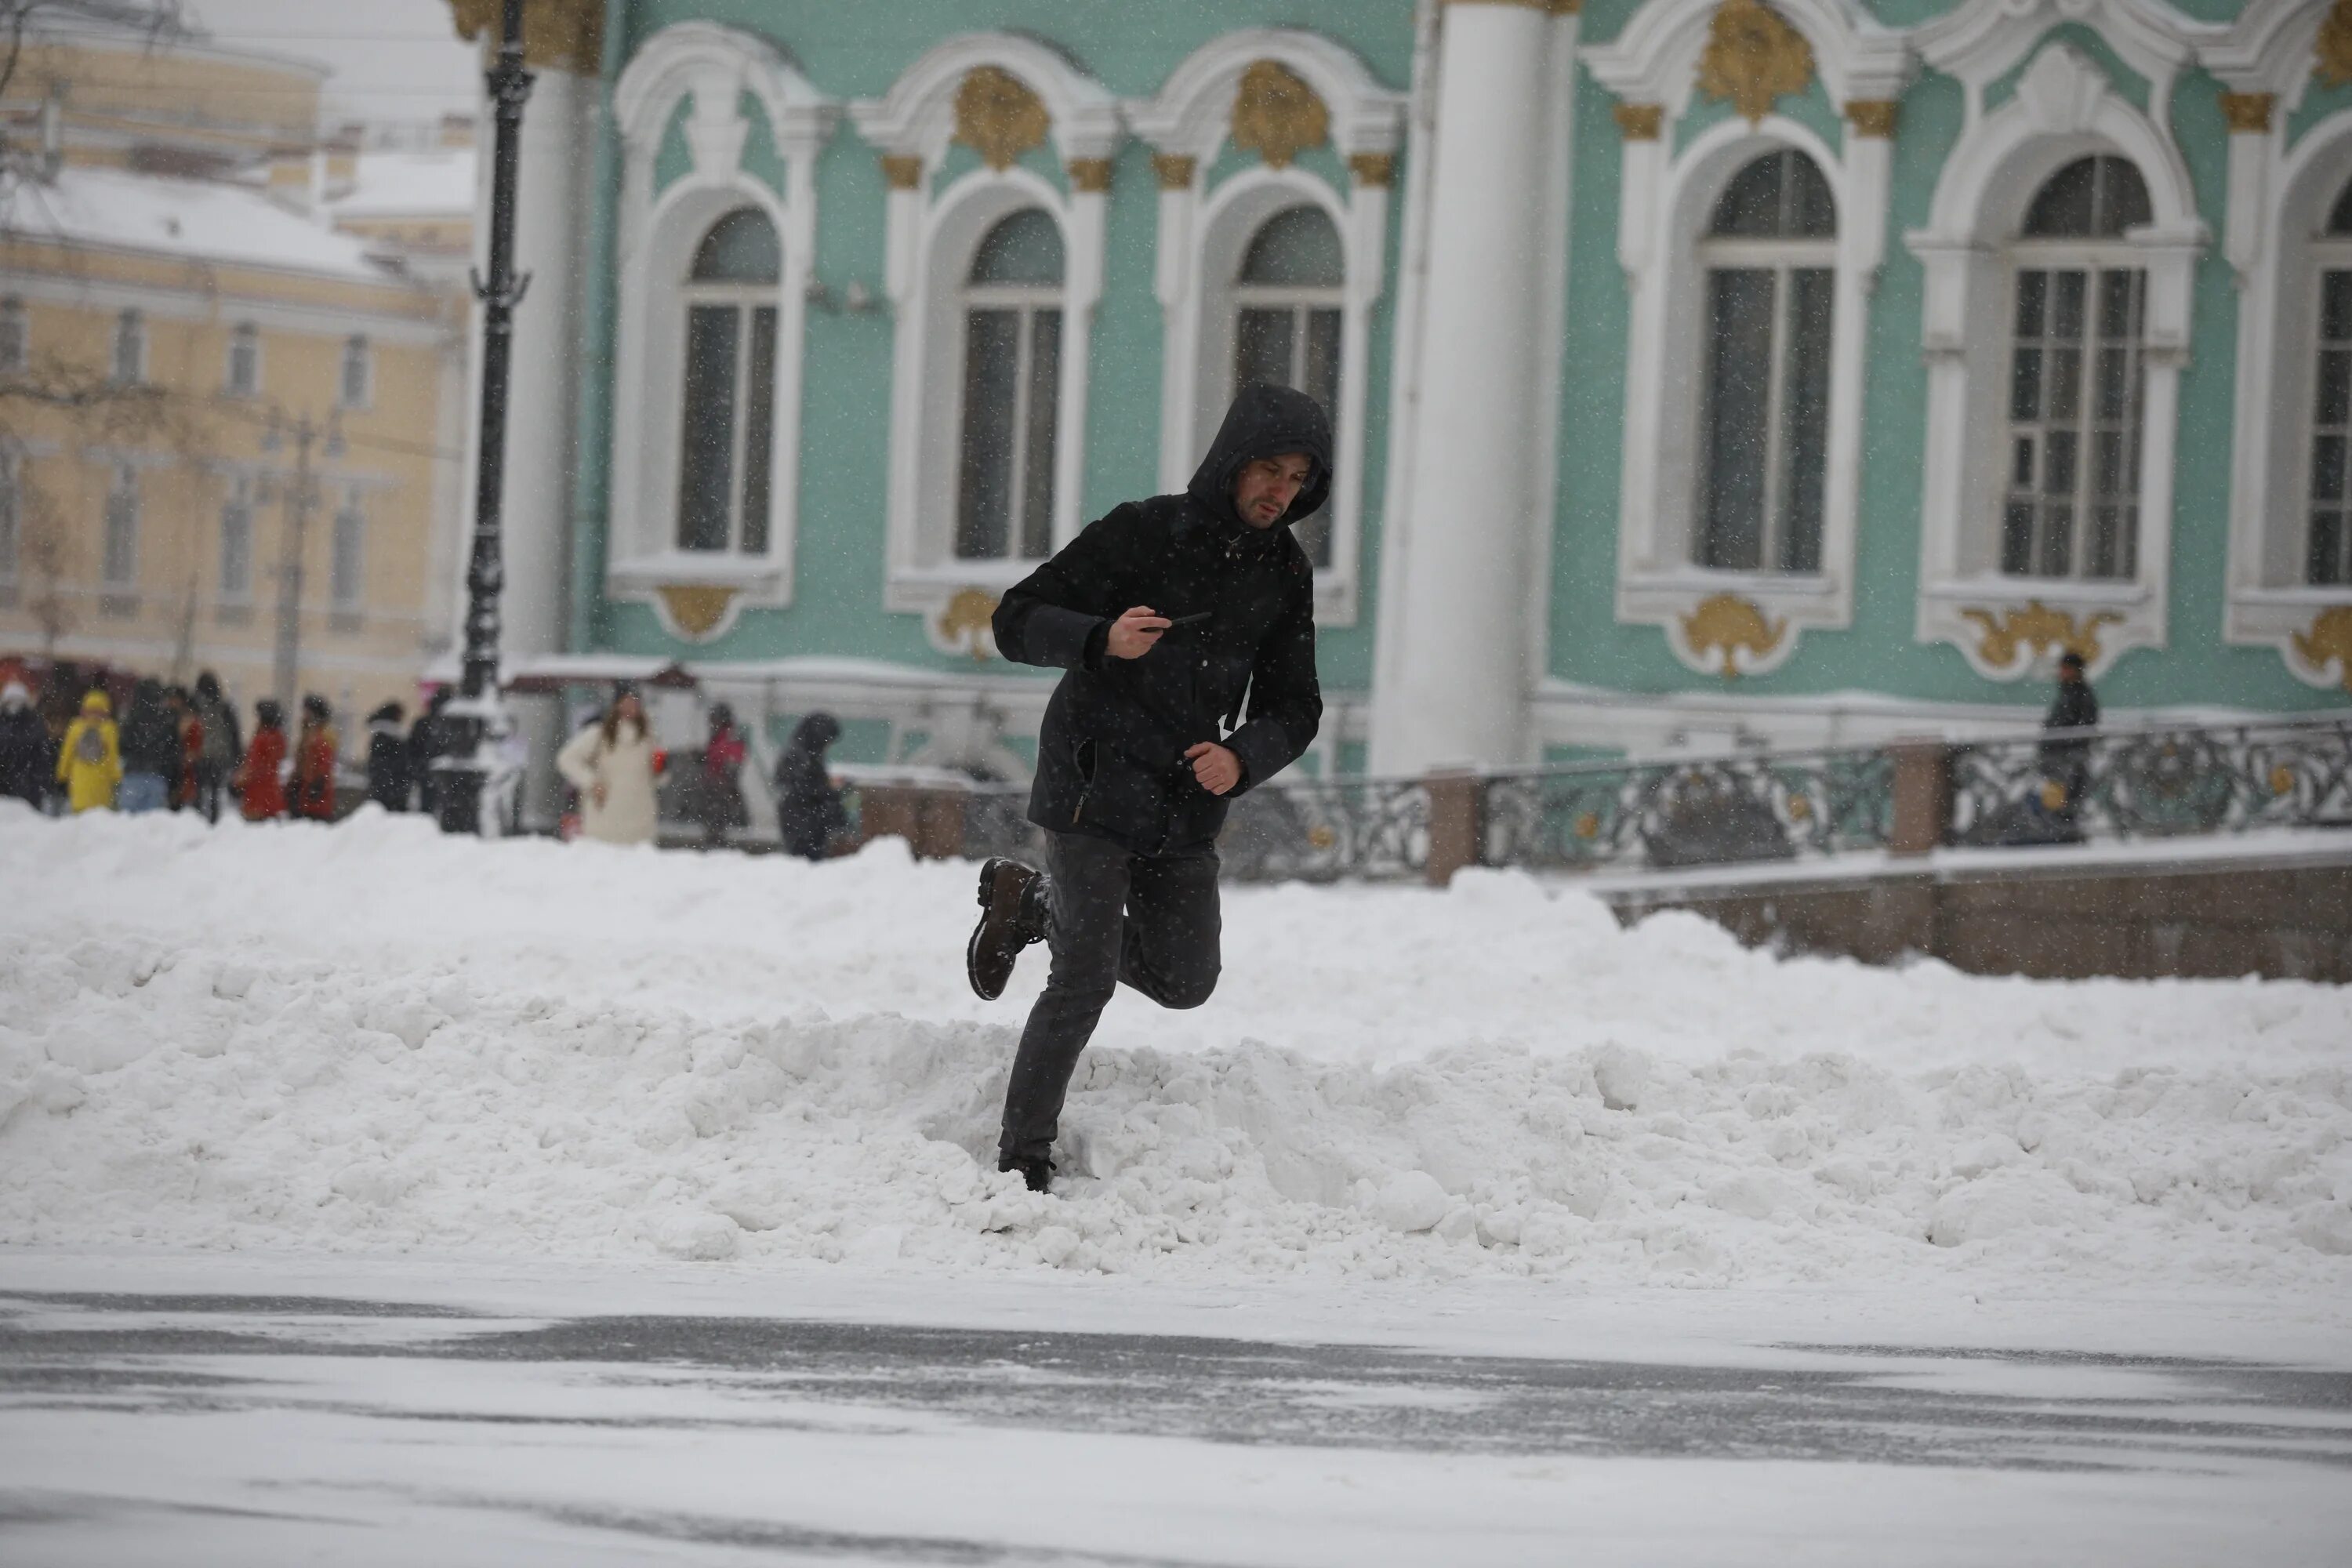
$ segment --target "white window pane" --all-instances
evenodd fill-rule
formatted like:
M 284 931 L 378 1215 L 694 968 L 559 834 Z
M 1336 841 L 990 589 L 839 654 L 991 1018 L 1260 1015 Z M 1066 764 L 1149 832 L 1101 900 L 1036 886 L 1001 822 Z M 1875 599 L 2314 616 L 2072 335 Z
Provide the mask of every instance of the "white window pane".
M 116 588 L 130 586 L 135 582 L 139 508 L 136 472 L 126 470 L 117 477 L 105 505 L 102 577 L 105 586 Z
M 1299 205 L 1276 214 L 1259 228 L 1246 249 L 1238 277 L 1244 284 L 1340 288 L 1345 280 L 1344 251 L 1331 217 L 1318 205 Z
M 1805 268 L 1791 271 L 1781 395 L 1782 489 L 1779 569 L 1796 574 L 1820 570 L 1824 500 L 1833 286 L 1830 268 Z
M 241 601 L 251 597 L 253 562 L 253 511 L 249 488 L 241 481 L 234 487 L 222 510 L 219 569 L 219 595 L 224 600 Z
M 341 611 L 357 606 L 362 597 L 364 519 L 355 500 L 338 511 L 335 519 L 331 565 L 331 590 L 332 605 Z

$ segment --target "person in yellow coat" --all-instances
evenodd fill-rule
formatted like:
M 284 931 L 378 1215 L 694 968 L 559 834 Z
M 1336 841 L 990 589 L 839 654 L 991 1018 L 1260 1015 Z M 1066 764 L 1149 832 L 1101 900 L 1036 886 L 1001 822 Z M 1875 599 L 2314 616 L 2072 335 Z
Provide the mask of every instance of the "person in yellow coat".
M 69 725 L 59 749 L 56 777 L 67 786 L 69 809 L 76 814 L 96 808 L 112 809 L 118 786 L 123 775 L 117 728 L 110 717 L 110 702 L 102 691 L 93 690 L 85 697 L 80 715 Z

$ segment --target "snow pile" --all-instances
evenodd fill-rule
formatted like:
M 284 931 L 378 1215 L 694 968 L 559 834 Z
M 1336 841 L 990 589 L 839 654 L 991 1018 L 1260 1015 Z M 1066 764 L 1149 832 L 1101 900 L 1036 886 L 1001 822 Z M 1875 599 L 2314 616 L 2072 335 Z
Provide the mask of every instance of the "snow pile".
M 369 811 L 340 828 L 220 826 L 165 816 L 53 823 L 0 811 L 0 1239 L 898 1263 L 945 1269 L 1046 1266 L 1200 1278 L 1294 1271 L 1375 1278 L 1528 1272 L 1596 1282 L 1790 1280 L 2352 1285 L 2352 993 L 2291 983 L 2037 984 L 1769 957 L 1680 914 L 1622 932 L 1597 901 L 1514 876 L 1468 875 L 1452 891 L 1289 887 L 1228 893 L 1225 984 L 1206 1008 L 1171 1015 L 1123 994 L 1073 1086 L 1056 1195 L 1038 1198 L 992 1169 L 996 1111 L 1019 1025 L 1045 968 L 1034 952 L 1004 1003 L 982 1005 L 961 988 L 971 868 L 912 863 L 895 843 L 831 865 L 530 843 L 481 847 Z

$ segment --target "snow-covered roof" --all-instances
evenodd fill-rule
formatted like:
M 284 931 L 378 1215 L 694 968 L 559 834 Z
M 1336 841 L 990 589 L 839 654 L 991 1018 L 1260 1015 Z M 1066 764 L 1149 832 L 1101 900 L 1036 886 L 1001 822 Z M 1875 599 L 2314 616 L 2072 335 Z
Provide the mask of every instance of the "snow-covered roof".
M 0 199 L 0 235 L 380 281 L 390 281 L 393 274 L 372 258 L 364 241 L 323 228 L 249 188 L 99 168 L 67 167 L 51 182 L 21 182 Z
M 338 219 L 440 216 L 468 216 L 474 208 L 476 190 L 476 153 L 469 148 L 369 152 L 358 155 L 352 186 L 347 194 L 326 202 L 326 210 Z

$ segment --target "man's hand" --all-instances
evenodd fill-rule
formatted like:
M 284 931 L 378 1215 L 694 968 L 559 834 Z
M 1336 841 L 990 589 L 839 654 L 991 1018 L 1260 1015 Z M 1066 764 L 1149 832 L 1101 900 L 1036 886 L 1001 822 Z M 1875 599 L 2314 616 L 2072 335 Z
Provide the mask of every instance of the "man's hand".
M 1136 606 L 1126 611 L 1112 623 L 1108 630 L 1106 649 L 1109 657 L 1126 659 L 1139 658 L 1153 647 L 1171 622 L 1147 606 Z
M 1196 782 L 1214 795 L 1223 796 L 1237 786 L 1242 777 L 1242 763 L 1234 752 L 1222 745 L 1212 742 L 1200 742 L 1191 747 L 1183 755 L 1191 764 Z

